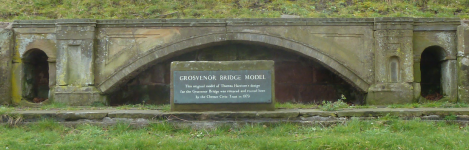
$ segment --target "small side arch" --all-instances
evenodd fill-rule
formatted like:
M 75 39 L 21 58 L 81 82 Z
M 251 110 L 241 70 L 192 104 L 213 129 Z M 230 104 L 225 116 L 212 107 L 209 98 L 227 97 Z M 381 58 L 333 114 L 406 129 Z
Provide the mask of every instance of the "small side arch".
M 390 77 L 389 77 L 391 82 L 399 82 L 401 77 L 400 76 L 400 61 L 398 56 L 391 56 L 389 60 L 389 73 Z
M 195 37 L 174 43 L 161 47 L 154 48 L 151 52 L 146 55 L 141 57 L 130 64 L 117 71 L 98 85 L 97 88 L 101 90 L 102 92 L 107 93 L 114 91 L 119 85 L 125 83 L 149 65 L 156 61 L 163 60 L 167 58 L 190 50 L 225 42 L 234 41 L 257 43 L 279 47 L 307 56 L 316 60 L 340 76 L 346 81 L 363 93 L 366 93 L 370 85 L 349 68 L 340 62 L 323 53 L 319 50 L 306 44 L 288 39 L 263 34 L 247 33 L 230 33 L 224 34 L 213 34 Z
M 432 100 L 436 100 L 440 99 L 443 95 L 444 90 L 442 85 L 443 81 L 443 71 L 442 64 L 446 59 L 446 55 L 445 51 L 442 47 L 434 45 L 429 47 L 425 48 L 421 55 L 420 64 L 421 79 L 420 83 L 421 89 L 421 96 L 428 99 Z
M 39 49 L 32 49 L 25 52 L 22 59 L 23 64 L 22 87 L 22 97 L 27 100 L 31 102 L 41 102 L 49 98 L 49 67 L 48 58 L 47 54 L 43 51 Z

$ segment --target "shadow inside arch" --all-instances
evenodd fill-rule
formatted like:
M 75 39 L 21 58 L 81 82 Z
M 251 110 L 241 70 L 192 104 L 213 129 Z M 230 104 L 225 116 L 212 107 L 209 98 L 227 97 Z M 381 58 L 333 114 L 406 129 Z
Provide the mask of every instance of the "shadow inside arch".
M 117 71 L 104 81 L 98 85 L 98 89 L 105 93 L 109 93 L 116 90 L 121 84 L 125 83 L 153 64 L 163 61 L 175 56 L 198 49 L 206 48 L 210 46 L 233 42 L 242 42 L 257 43 L 261 45 L 268 45 L 274 47 L 278 47 L 292 51 L 298 54 L 303 55 L 316 60 L 344 79 L 353 86 L 357 88 L 361 93 L 366 93 L 370 85 L 354 72 L 341 63 L 322 53 L 318 50 L 301 43 L 277 37 L 267 35 L 247 33 L 236 33 L 236 35 L 218 34 L 214 34 L 203 36 L 195 37 L 192 39 L 184 40 L 153 49 L 150 53 L 131 63 L 127 66 Z
M 26 52 L 23 56 L 22 60 L 23 64 L 22 84 L 21 88 L 22 92 L 22 97 L 30 102 L 39 103 L 44 101 L 48 99 L 49 95 L 49 67 L 48 58 L 47 54 L 43 51 L 39 49 L 31 49 Z
M 194 50 L 186 50 L 184 53 L 170 57 L 155 63 L 129 80 L 118 90 L 108 94 L 111 101 L 111 105 L 132 104 L 168 104 L 170 97 L 170 63 L 173 61 L 226 61 L 249 60 L 275 60 L 275 92 L 277 101 L 281 102 L 304 103 L 320 103 L 323 101 L 335 101 L 341 98 L 342 93 L 347 98 L 347 102 L 355 104 L 364 104 L 364 93 L 350 84 L 337 74 L 321 63 L 314 59 L 297 52 L 272 45 L 254 42 L 236 41 L 221 42 Z

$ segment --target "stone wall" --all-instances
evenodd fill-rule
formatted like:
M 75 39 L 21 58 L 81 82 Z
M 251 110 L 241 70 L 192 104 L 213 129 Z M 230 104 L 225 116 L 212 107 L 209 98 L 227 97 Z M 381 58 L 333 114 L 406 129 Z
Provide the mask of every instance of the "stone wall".
M 441 76 L 442 96 L 452 101 L 469 101 L 469 86 L 467 73 L 469 69 L 468 44 L 469 30 L 467 21 L 462 21 L 457 18 L 348 18 L 232 19 L 174 19 L 120 20 L 69 19 L 49 20 L 20 20 L 10 24 L 0 23 L 0 104 L 20 104 L 25 101 L 24 78 L 27 62 L 23 62 L 25 54 L 32 50 L 37 49 L 45 52 L 48 58 L 50 99 L 70 105 L 90 105 L 96 102 L 101 103 L 108 101 L 114 104 L 135 103 L 169 103 L 169 62 L 174 61 L 199 61 L 274 60 L 276 72 L 276 97 L 279 102 L 319 102 L 325 100 L 337 100 L 343 93 L 349 101 L 363 102 L 363 93 L 367 93 L 367 103 L 373 105 L 420 102 L 421 85 L 420 59 L 423 49 L 434 46 L 442 47 L 445 53 L 442 64 Z
M 0 105 L 7 104 L 9 104 L 11 99 L 11 69 L 12 49 L 11 51 L 12 45 L 12 41 L 13 33 L 11 30 L 10 23 L 1 23 L 0 21 Z
M 348 101 L 352 103 L 363 103 L 363 95 L 337 75 L 326 68 L 318 62 L 300 55 L 277 48 L 257 45 L 251 45 L 239 43 L 233 43 L 222 45 L 209 47 L 189 52 L 169 59 L 155 64 L 132 79 L 128 83 L 121 87 L 119 91 L 109 94 L 109 98 L 111 105 L 144 103 L 149 104 L 168 104 L 170 99 L 170 63 L 173 61 L 225 61 L 248 60 L 275 60 L 275 80 L 276 101 L 281 102 L 306 103 L 319 103 L 323 101 L 335 101 L 340 98 L 343 93 L 346 96 Z

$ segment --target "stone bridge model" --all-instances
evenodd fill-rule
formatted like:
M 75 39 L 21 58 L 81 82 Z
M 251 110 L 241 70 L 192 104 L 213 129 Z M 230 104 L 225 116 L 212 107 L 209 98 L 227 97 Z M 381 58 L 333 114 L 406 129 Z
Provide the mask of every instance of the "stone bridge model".
M 169 103 L 169 62 L 174 61 L 201 61 L 274 60 L 276 72 L 276 93 L 278 102 L 319 102 L 323 100 L 338 100 L 343 94 L 352 103 L 383 105 L 398 103 L 407 103 L 444 98 L 452 102 L 469 102 L 469 58 L 469 28 L 467 22 L 452 18 L 287 18 L 278 19 L 163 19 L 141 20 L 102 20 L 82 19 L 60 20 L 23 20 L 0 24 L 0 104 L 29 104 L 48 100 L 74 105 L 91 105 L 95 103 L 115 104 L 140 103 Z

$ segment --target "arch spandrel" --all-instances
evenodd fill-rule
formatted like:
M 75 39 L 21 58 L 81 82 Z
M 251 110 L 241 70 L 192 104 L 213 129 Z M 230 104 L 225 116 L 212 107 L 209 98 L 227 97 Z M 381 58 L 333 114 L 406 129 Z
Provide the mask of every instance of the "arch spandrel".
M 414 32 L 413 37 L 413 46 L 414 58 L 414 62 L 419 62 L 421 57 L 420 57 L 424 50 L 429 47 L 434 46 L 438 46 L 442 48 L 444 50 L 445 56 L 442 60 L 451 59 L 456 59 L 457 55 L 456 42 L 457 37 L 455 31 L 422 31 L 420 32 Z
M 195 37 L 152 49 L 149 53 L 141 56 L 137 59 L 125 66 L 121 67 L 108 77 L 105 77 L 104 80 L 97 85 L 98 89 L 105 93 L 111 92 L 120 85 L 126 82 L 140 72 L 155 62 L 186 52 L 190 50 L 202 47 L 209 46 L 216 44 L 221 44 L 224 42 L 237 41 L 255 43 L 272 46 L 280 47 L 306 56 L 315 59 L 334 72 L 361 91 L 365 93 L 370 85 L 371 84 L 367 82 L 352 69 L 345 63 L 332 58 L 322 51 L 303 43 L 284 38 L 277 37 L 268 35 L 248 33 L 221 33 L 217 34 L 211 34 Z
M 15 54 L 15 59 L 20 59 L 29 51 L 33 49 L 39 49 L 45 52 L 49 58 L 54 59 L 56 58 L 57 54 L 57 47 L 55 34 L 36 34 L 18 32 L 16 36 L 16 46 L 14 56 Z

